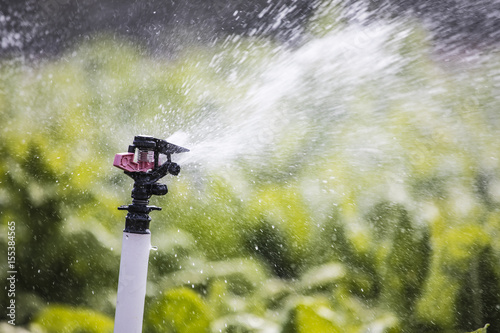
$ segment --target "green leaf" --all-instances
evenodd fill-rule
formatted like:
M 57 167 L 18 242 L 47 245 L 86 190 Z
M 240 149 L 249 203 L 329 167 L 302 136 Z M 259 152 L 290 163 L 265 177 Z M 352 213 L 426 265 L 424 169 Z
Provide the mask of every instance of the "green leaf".
M 284 326 L 283 331 L 285 333 L 295 333 L 318 332 L 329 332 L 333 333 L 346 331 L 336 323 L 339 319 L 337 314 L 332 311 L 326 304 L 322 304 L 322 302 L 302 302 L 294 307 L 290 312 L 288 319 Z
M 32 326 L 32 330 L 35 332 L 46 333 L 111 333 L 113 330 L 113 320 L 109 317 L 93 310 L 82 308 L 73 308 L 65 306 L 48 306 L 37 317 Z
M 487 332 L 487 328 L 491 325 L 487 324 L 484 327 L 479 329 L 472 332 L 470 333 L 485 333 Z
M 212 316 L 209 308 L 198 294 L 191 290 L 186 288 L 179 288 L 168 291 L 164 296 L 157 299 L 147 315 L 147 327 L 149 327 L 149 332 L 160 332 L 190 333 L 207 332 L 210 322 Z

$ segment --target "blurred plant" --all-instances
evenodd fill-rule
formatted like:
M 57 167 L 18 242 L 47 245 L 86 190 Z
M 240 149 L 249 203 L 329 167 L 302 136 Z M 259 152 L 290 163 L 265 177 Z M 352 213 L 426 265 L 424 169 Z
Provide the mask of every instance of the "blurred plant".
M 480 333 L 485 333 L 487 332 L 487 328 L 491 325 L 487 324 L 484 327 L 477 330 L 473 332 L 470 333 L 473 333 L 475 332 Z
M 113 331 L 113 322 L 111 318 L 92 310 L 79 308 L 70 308 L 66 306 L 49 306 L 39 313 L 31 326 L 31 331 L 34 333 L 107 333 Z
M 161 137 L 181 129 L 193 136 L 192 143 L 210 150 L 209 159 L 187 163 L 179 178 L 169 183 L 168 205 L 152 217 L 153 242 L 159 247 L 151 256 L 145 325 L 150 332 L 301 332 L 305 331 L 394 332 L 457 332 L 476 328 L 488 322 L 500 328 L 500 245 L 494 241 L 500 234 L 500 177 L 498 153 L 495 84 L 479 84 L 496 65 L 493 61 L 461 74 L 441 70 L 429 57 L 425 33 L 420 28 L 364 30 L 362 42 L 346 50 L 324 49 L 336 41 L 348 42 L 355 32 L 336 19 L 330 27 L 325 16 L 312 26 L 318 37 L 297 50 L 280 50 L 269 41 L 252 38 L 231 37 L 210 48 L 194 48 L 175 59 L 154 59 L 141 53 L 139 47 L 104 35 L 78 46 L 61 59 L 31 66 L 13 62 L 0 67 L 0 153 L 0 218 L 3 230 L 9 221 L 16 221 L 19 279 L 17 286 L 18 322 L 45 332 L 103 332 L 111 326 L 118 271 L 120 236 L 124 217 L 115 207 L 128 201 L 131 184 L 111 167 L 111 158 L 129 142 L 132 131 Z M 206 138 L 216 138 L 211 147 Z M 375 65 L 373 59 L 386 61 Z

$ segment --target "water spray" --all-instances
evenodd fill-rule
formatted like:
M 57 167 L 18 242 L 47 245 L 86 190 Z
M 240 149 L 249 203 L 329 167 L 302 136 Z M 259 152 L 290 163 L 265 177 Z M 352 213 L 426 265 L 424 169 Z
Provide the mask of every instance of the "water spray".
M 187 152 L 190 150 L 157 138 L 141 135 L 134 138 L 133 144 L 129 146 L 128 152 L 116 154 L 113 165 L 123 170 L 125 174 L 135 180 L 131 196 L 133 204 L 121 206 L 117 209 L 128 211 L 123 236 L 114 329 L 114 333 L 142 333 L 142 328 L 146 288 L 149 253 L 151 249 L 151 236 L 149 225 L 151 220 L 149 213 L 154 210 L 160 210 L 162 208 L 148 205 L 152 195 L 165 195 L 168 191 L 167 185 L 158 183 L 161 178 L 169 174 L 176 176 L 180 171 L 180 166 L 171 161 L 171 154 Z

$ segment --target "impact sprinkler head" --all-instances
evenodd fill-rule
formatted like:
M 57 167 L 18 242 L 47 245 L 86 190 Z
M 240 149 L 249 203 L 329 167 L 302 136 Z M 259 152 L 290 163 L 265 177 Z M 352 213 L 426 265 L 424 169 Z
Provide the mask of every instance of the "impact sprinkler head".
M 129 232 L 142 233 L 149 233 L 149 223 L 151 219 L 148 214 L 153 210 L 161 210 L 160 207 L 152 206 L 148 206 L 149 200 L 152 195 L 164 195 L 168 193 L 167 185 L 156 182 L 168 174 L 178 175 L 180 171 L 180 165 L 171 161 L 171 155 L 177 153 L 189 152 L 189 149 L 178 146 L 161 139 L 158 139 L 151 136 L 139 135 L 134 137 L 133 144 L 129 146 L 127 153 L 122 153 L 116 154 L 113 165 L 125 171 L 125 174 L 134 179 L 134 185 L 131 196 L 133 200 L 131 205 L 120 206 L 118 209 L 128 211 L 125 230 Z M 166 155 L 166 160 L 160 164 L 160 155 Z
M 167 172 L 177 176 L 181 168 L 175 163 L 171 162 L 171 154 L 178 153 L 189 152 L 189 149 L 178 146 L 163 140 L 148 136 L 141 135 L 134 137 L 133 145 L 130 145 L 127 153 L 120 153 L 115 155 L 114 163 L 113 165 L 128 172 L 146 172 L 159 168 L 159 155 L 162 154 L 166 155 L 170 170 Z

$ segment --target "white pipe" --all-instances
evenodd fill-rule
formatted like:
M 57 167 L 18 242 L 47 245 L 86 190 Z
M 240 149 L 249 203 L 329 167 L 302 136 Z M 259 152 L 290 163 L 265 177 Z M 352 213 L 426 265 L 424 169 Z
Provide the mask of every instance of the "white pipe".
M 123 237 L 119 276 L 117 299 L 115 318 L 114 333 L 141 333 L 142 329 L 146 288 L 149 254 L 151 247 L 151 233 L 141 234 L 124 232 Z

